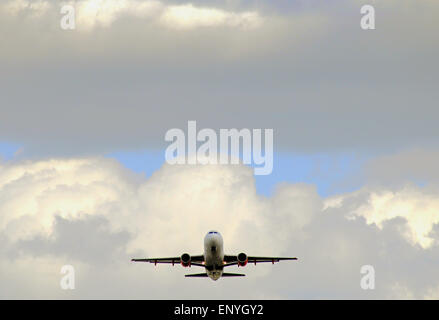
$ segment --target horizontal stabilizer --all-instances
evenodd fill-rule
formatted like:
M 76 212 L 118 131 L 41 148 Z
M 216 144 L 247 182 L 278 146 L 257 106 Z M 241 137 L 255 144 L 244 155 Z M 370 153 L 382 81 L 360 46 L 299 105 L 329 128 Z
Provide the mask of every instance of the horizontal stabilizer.
M 188 274 L 184 276 L 186 277 L 208 277 L 207 273 L 200 273 L 196 274 Z
M 245 276 L 245 274 L 231 273 L 224 273 L 223 272 L 222 277 L 234 277 Z

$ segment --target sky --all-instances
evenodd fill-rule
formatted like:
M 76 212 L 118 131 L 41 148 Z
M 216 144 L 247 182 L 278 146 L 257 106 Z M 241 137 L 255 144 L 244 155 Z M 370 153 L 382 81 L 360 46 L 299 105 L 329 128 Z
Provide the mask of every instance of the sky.
M 157 0 L 5 0 L 0 3 L 0 237 L 0 298 L 5 299 L 225 299 L 439 299 L 439 173 L 438 53 L 439 4 L 434 0 L 315 1 L 295 0 L 281 2 L 228 0 L 191 1 Z M 171 165 L 165 161 L 165 134 L 171 128 L 185 128 L 194 119 L 198 128 L 274 129 L 273 171 L 268 175 L 255 175 L 251 165 Z M 299 261 L 246 267 L 244 279 L 221 279 L 217 282 L 183 278 L 194 269 L 131 263 L 131 257 L 178 256 L 185 252 L 201 254 L 204 234 L 213 229 L 222 232 L 226 253 L 234 254 L 298 256 Z M 367 3 L 375 7 L 376 27 L 373 31 L 360 29 L 361 7 Z M 64 31 L 60 26 L 62 4 L 75 7 L 76 29 Z M 75 290 L 63 290 L 60 286 L 63 265 L 73 265 L 75 272 Z M 361 289 L 361 267 L 366 265 L 374 267 L 376 277 L 374 290 Z M 187 292 L 187 284 L 196 281 L 198 290 Z

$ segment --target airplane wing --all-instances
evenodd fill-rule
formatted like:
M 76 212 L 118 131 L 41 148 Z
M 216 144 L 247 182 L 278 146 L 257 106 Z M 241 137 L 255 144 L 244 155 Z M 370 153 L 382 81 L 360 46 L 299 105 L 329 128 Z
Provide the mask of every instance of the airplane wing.
M 247 256 L 247 262 L 250 263 L 254 263 L 255 265 L 258 263 L 264 263 L 269 262 L 273 264 L 276 262 L 287 260 L 298 260 L 298 258 L 296 257 L 265 257 L 251 256 Z M 225 263 L 224 266 L 230 266 L 237 265 L 238 263 L 238 255 L 225 255 L 224 258 Z
M 149 258 L 131 259 L 131 261 L 136 262 L 147 262 L 157 264 L 170 264 L 174 265 L 175 263 L 179 264 L 181 260 L 181 256 L 176 256 L 178 257 L 157 258 Z M 191 261 L 191 265 L 196 265 L 205 266 L 202 264 L 204 261 L 204 255 L 196 255 L 194 256 L 190 256 Z

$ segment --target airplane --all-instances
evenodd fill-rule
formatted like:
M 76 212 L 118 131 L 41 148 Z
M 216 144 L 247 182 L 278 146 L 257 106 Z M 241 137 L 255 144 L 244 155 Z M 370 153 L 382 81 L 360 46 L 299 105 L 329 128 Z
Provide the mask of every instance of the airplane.
M 204 238 L 204 255 L 198 255 L 192 256 L 187 253 L 183 253 L 180 257 L 158 258 L 132 259 L 133 262 L 148 262 L 156 264 L 172 264 L 179 263 L 184 267 L 198 266 L 206 268 L 204 273 L 190 274 L 185 275 L 185 277 L 197 277 L 204 278 L 208 277 L 215 281 L 222 277 L 240 277 L 245 276 L 245 274 L 233 273 L 224 273 L 222 268 L 236 265 L 239 267 L 245 267 L 249 262 L 255 264 L 260 263 L 271 262 L 272 264 L 284 260 L 299 260 L 295 257 L 264 257 L 248 256 L 244 253 L 240 253 L 237 255 L 225 255 L 223 251 L 223 239 L 220 233 L 216 231 L 209 231 Z

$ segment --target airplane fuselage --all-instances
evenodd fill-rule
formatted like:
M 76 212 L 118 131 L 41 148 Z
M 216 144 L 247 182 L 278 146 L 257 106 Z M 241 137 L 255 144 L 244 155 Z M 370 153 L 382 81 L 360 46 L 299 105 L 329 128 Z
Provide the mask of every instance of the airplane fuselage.
M 211 231 L 207 233 L 204 239 L 204 247 L 205 267 L 207 275 L 213 280 L 218 280 L 222 276 L 224 259 L 223 240 L 221 234 L 215 231 Z

